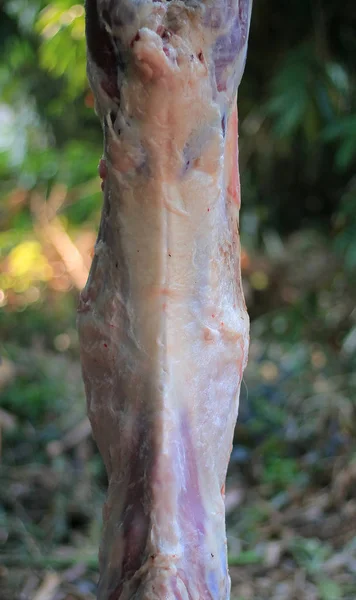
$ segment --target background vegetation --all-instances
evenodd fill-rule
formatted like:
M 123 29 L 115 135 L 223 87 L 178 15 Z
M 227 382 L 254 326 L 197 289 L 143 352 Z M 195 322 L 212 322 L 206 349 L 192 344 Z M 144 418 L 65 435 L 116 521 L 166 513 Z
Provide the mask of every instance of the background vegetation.
M 252 322 L 250 363 L 246 374 L 227 487 L 228 539 L 234 600 L 353 600 L 356 596 L 356 417 L 356 307 L 356 100 L 355 96 L 356 16 L 354 1 L 261 0 L 255 2 L 246 72 L 239 93 L 240 155 L 243 201 L 241 220 L 244 284 Z M 103 142 L 85 75 L 84 8 L 68 0 L 4 0 L 0 6 L 0 321 L 2 362 L 0 369 L 2 456 L 0 491 L 0 593 L 2 600 L 93 600 L 97 573 L 96 553 L 106 476 L 89 434 L 79 364 L 75 316 L 78 293 L 86 280 L 101 207 L 100 185 L 96 172 Z

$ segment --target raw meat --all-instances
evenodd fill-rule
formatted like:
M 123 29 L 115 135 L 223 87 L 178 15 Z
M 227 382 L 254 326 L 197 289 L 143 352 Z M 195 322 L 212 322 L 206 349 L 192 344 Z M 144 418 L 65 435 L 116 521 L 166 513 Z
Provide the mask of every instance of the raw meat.
M 83 374 L 92 429 L 108 473 L 109 487 L 104 512 L 104 531 L 100 554 L 100 579 L 98 595 L 99 600 L 227 600 L 230 584 L 227 567 L 224 501 L 224 485 L 237 413 L 240 384 L 247 359 L 249 324 L 241 286 L 238 217 L 240 199 L 238 165 L 236 92 L 244 68 L 251 8 L 250 0 L 171 0 L 87 0 L 88 74 L 104 132 L 104 155 L 98 170 L 103 179 L 104 203 L 100 228 L 89 279 L 81 295 L 78 318 Z

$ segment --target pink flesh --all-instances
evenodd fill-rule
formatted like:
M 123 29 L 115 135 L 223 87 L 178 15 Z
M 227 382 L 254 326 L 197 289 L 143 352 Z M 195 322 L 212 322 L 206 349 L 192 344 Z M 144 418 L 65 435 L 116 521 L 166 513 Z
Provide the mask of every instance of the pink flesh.
M 238 396 L 248 349 L 248 320 L 241 286 L 238 226 L 239 190 L 236 93 L 245 59 L 250 7 L 247 0 L 218 5 L 205 3 L 192 8 L 177 0 L 171 2 L 87 0 L 88 72 L 105 135 L 104 157 L 98 166 L 104 189 L 103 214 L 91 272 L 80 301 L 78 321 L 84 381 L 93 432 L 108 473 L 109 487 L 104 512 L 104 531 L 100 554 L 99 600 L 227 600 L 230 584 L 227 568 L 224 499 L 224 485 L 238 407 Z

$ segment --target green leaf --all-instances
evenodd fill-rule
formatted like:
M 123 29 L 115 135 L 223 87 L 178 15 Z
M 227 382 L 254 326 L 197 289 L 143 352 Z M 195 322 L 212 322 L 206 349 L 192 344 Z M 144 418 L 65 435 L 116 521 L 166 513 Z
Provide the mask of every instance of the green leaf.
M 351 137 L 344 140 L 340 145 L 337 151 L 335 158 L 335 163 L 338 169 L 344 170 L 351 165 L 356 158 L 356 137 Z

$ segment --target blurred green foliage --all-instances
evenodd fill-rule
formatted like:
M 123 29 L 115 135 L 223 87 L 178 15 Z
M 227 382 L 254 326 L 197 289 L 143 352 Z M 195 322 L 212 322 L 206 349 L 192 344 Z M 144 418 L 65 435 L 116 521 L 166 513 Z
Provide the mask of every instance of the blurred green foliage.
M 287 510 L 297 497 L 329 489 L 331 501 L 322 508 L 316 530 L 287 544 L 288 560 L 312 582 L 321 600 L 356 597 L 356 586 L 343 576 L 335 582 L 324 568 L 336 548 L 316 538 L 325 523 L 343 513 L 335 497 L 346 504 L 351 500 L 354 479 L 340 487 L 337 474 L 352 472 L 356 417 L 356 275 L 356 13 L 354 1 L 261 0 L 254 5 L 247 64 L 239 95 L 240 161 L 242 192 L 241 232 L 244 251 L 242 265 L 248 306 L 252 319 L 252 343 L 230 471 L 242 479 L 248 500 L 229 519 L 230 543 L 238 541 L 230 564 L 251 566 L 264 560 L 259 543 L 276 534 L 262 533 L 278 510 Z M 102 501 L 103 467 L 92 449 L 88 456 L 76 450 L 53 458 L 47 444 L 56 441 L 84 416 L 84 395 L 80 376 L 75 319 L 76 299 L 88 272 L 101 210 L 100 182 L 96 174 L 103 140 L 85 73 L 84 5 L 67 0 L 4 0 L 0 5 L 0 327 L 2 356 L 19 370 L 1 395 L 1 408 L 15 415 L 18 426 L 5 435 L 8 446 L 4 453 L 5 524 L 0 532 L 7 531 L 13 556 L 45 564 L 59 542 L 85 548 L 89 536 L 94 547 L 98 542 L 98 515 Z M 50 492 L 44 484 L 32 504 L 41 498 L 47 517 L 43 534 L 38 511 L 30 509 L 23 545 L 21 524 L 12 512 L 13 503 L 27 505 L 32 492 L 17 496 L 11 485 L 23 476 L 12 471 L 13 466 L 49 465 L 57 482 Z M 356 547 L 351 540 L 345 551 L 355 557 Z M 32 537 L 41 551 L 33 556 Z M 54 558 L 75 565 L 76 559 Z M 328 537 L 337 538 L 337 526 Z
M 240 92 L 240 115 L 242 176 L 246 214 L 252 212 L 255 218 L 254 237 L 248 236 L 250 243 L 259 243 L 264 230 L 273 227 L 284 233 L 311 222 L 334 236 L 337 249 L 347 253 L 350 266 L 356 261 L 356 250 L 350 232 L 350 214 L 344 206 L 355 202 L 354 166 L 356 159 L 356 114 L 354 62 L 356 53 L 355 30 L 356 20 L 353 2 L 339 3 L 335 0 L 324 5 L 305 0 L 286 4 L 280 0 L 271 3 L 259 2 L 254 8 L 247 68 Z M 1 170 L 4 179 L 2 197 L 17 184 L 29 189 L 41 184 L 48 190 L 58 180 L 72 186 L 92 175 L 101 144 L 99 127 L 93 112 L 85 74 L 84 5 L 62 0 L 49 3 L 31 0 L 7 0 L 0 6 L 2 58 L 0 72 L 2 110 L 1 127 L 8 135 L 2 135 Z M 94 209 L 94 202 L 83 220 Z
M 280 0 L 260 2 L 254 8 L 246 72 L 240 90 L 241 172 L 243 191 L 242 236 L 248 251 L 263 247 L 264 234 L 276 229 L 282 236 L 302 227 L 313 226 L 330 238 L 346 267 L 352 269 L 356 264 L 356 201 L 355 164 L 356 160 L 355 37 L 356 18 L 353 4 L 332 1 L 324 5 L 305 0 L 286 4 Z M 33 231 L 34 212 L 31 208 L 31 196 L 35 190 L 47 202 L 55 185 L 66 185 L 66 194 L 94 177 L 102 143 L 100 128 L 93 110 L 93 100 L 86 80 L 85 61 L 84 6 L 69 0 L 56 0 L 50 3 L 32 0 L 5 0 L 0 7 L 0 27 L 2 58 L 0 68 L 0 138 L 1 210 L 0 261 L 11 255 L 0 287 L 20 293 L 12 267 L 14 263 L 11 257 L 23 255 L 37 243 Z M 60 211 L 64 228 L 71 238 L 83 225 L 93 229 L 97 224 L 101 198 L 96 182 L 84 193 L 82 189 L 74 201 L 63 201 Z M 29 267 L 27 277 L 40 286 L 45 277 Z M 22 190 L 25 197 L 16 205 L 13 191 Z M 46 258 L 38 255 L 38 264 L 45 264 Z

